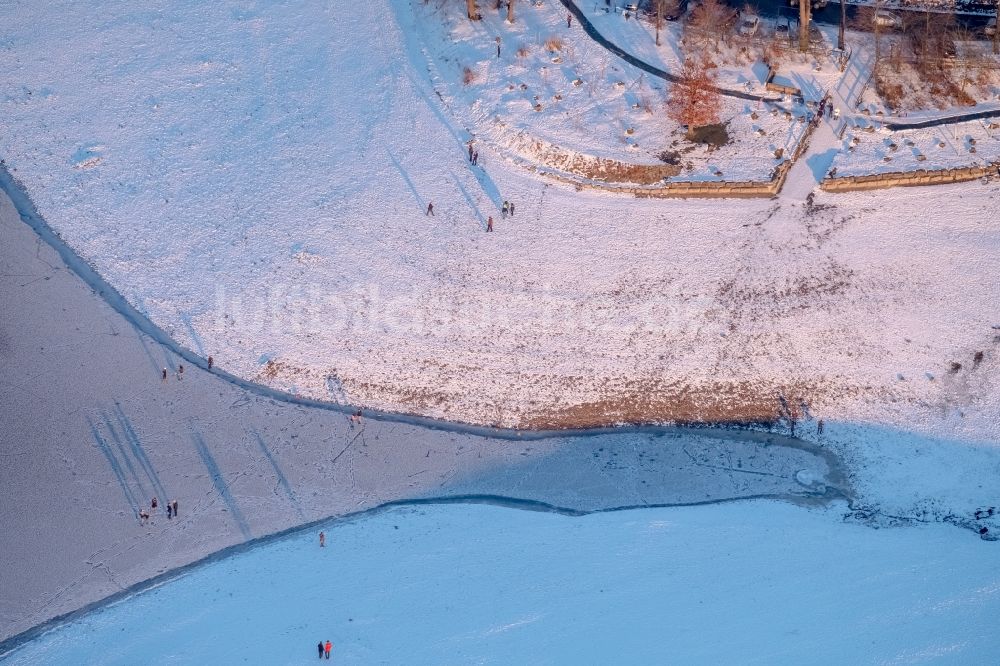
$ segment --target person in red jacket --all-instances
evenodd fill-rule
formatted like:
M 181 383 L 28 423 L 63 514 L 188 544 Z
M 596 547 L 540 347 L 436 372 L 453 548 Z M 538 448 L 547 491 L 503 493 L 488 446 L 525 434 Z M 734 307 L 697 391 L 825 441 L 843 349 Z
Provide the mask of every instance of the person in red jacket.
M 325 654 L 327 660 L 328 658 L 329 660 L 332 647 L 332 644 L 328 639 L 325 644 Z

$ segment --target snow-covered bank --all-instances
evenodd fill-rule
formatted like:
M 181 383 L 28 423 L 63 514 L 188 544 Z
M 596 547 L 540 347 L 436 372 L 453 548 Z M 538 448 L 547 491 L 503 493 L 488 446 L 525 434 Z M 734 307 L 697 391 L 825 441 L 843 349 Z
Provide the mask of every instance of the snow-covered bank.
M 478 168 L 466 164 L 467 130 L 435 95 L 424 55 L 406 38 L 417 19 L 409 3 L 375 0 L 352 11 L 334 12 L 326 2 L 303 2 L 292 12 L 279 3 L 248 12 L 189 2 L 145 12 L 112 1 L 93 11 L 78 4 L 0 6 L 0 16 L 10 28 L 10 65 L 0 76 L 0 154 L 27 188 L 50 224 L 131 301 L 181 342 L 243 377 L 318 398 L 483 424 L 561 426 L 641 420 L 773 418 L 782 395 L 793 404 L 806 401 L 818 417 L 906 429 L 913 420 L 926 421 L 941 438 L 950 433 L 928 417 L 956 405 L 982 425 L 972 439 L 997 442 L 996 342 L 996 185 L 904 192 L 886 194 L 821 197 L 812 209 L 792 202 L 636 201 L 580 192 L 542 182 L 483 147 Z M 953 361 L 964 365 L 955 378 L 968 386 L 968 400 L 952 401 L 946 376 Z M 910 404 L 913 411 L 887 423 L 885 404 Z M 516 217 L 502 220 L 498 209 L 504 198 L 516 202 Z M 493 215 L 498 231 L 485 235 L 484 222 Z M 364 48 L 381 42 L 406 45 L 400 49 Z
M 992 620 L 1000 611 L 1000 576 L 995 568 L 997 544 L 955 537 L 955 531 L 941 526 L 877 531 L 839 521 L 840 506 L 818 511 L 763 501 L 720 506 L 638 510 L 574 518 L 484 506 L 440 506 L 399 508 L 359 520 L 326 525 L 327 546 L 321 549 L 311 531 L 211 564 L 48 633 L 1 662 L 13 665 L 61 662 L 69 655 L 81 662 L 110 665 L 157 662 L 297 664 L 316 659 L 316 642 L 332 640 L 332 661 L 341 664 L 405 663 L 409 664 L 678 663 L 802 664 L 995 663 L 1000 657 Z
M 814 446 L 776 436 L 663 429 L 578 436 L 518 437 L 512 432 L 489 437 L 443 427 L 431 428 L 367 417 L 353 427 L 344 413 L 283 402 L 242 388 L 188 364 L 179 378 L 182 359 L 134 328 L 85 284 L 18 218 L 9 200 L 0 194 L 0 392 L 0 535 L 0 640 L 228 546 L 325 517 L 345 515 L 401 499 L 451 498 L 472 495 L 532 500 L 576 512 L 637 505 L 686 504 L 764 496 L 811 502 L 850 493 L 834 457 Z M 141 525 L 136 515 L 156 495 L 161 505 L 148 525 Z M 167 520 L 163 512 L 167 499 L 179 500 L 180 520 Z

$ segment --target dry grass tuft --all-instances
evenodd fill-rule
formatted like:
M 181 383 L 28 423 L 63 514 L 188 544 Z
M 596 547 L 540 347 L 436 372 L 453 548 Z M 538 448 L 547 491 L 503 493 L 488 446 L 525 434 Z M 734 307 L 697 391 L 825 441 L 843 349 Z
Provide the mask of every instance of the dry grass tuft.
M 562 50 L 565 45 L 563 41 L 560 37 L 556 36 L 551 36 L 546 39 L 545 44 L 546 49 L 551 52 L 558 52 Z

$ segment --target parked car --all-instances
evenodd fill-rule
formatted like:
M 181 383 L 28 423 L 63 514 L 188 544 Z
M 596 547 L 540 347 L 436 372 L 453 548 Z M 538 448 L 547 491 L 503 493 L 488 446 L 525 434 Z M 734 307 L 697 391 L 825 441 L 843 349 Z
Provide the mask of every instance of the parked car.
M 669 8 L 665 11 L 664 18 L 668 21 L 677 21 L 685 14 L 689 5 L 689 0 L 679 0 L 673 7 Z
M 994 17 L 988 21 L 984 29 L 984 33 L 986 36 L 993 37 L 997 34 L 997 18 Z
M 760 26 L 760 21 L 759 17 L 752 15 L 747 15 L 741 18 L 738 29 L 739 34 L 747 36 L 755 36 Z
M 891 12 L 881 10 L 877 10 L 874 15 L 873 22 L 876 26 L 883 28 L 896 29 L 902 29 L 902 20 L 900 16 Z

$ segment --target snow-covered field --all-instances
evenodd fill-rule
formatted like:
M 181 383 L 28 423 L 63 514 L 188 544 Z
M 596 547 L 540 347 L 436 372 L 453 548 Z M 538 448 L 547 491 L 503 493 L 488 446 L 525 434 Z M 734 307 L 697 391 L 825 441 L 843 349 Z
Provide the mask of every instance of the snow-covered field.
M 567 29 L 563 63 L 552 63 L 529 26 L 555 31 L 563 18 L 525 4 L 514 28 L 494 20 L 469 29 L 454 6 L 445 24 L 433 8 L 403 0 L 373 0 L 350 8 L 318 0 L 253 5 L 185 1 L 0 3 L 0 158 L 25 187 L 48 223 L 132 303 L 181 343 L 219 369 L 310 398 L 505 427 L 585 426 L 630 421 L 783 419 L 777 428 L 794 431 L 842 460 L 855 509 L 850 519 L 872 525 L 942 521 L 997 530 L 997 519 L 974 521 L 975 511 L 1000 503 L 1000 187 L 996 183 L 805 198 L 837 153 L 829 126 L 814 135 L 814 147 L 794 168 L 781 197 L 737 202 L 640 200 L 575 189 L 538 178 L 523 160 L 485 130 L 489 116 L 499 111 L 547 140 L 597 155 L 629 154 L 656 144 L 656 118 L 635 116 L 639 149 L 627 148 L 619 124 L 635 120 L 629 97 L 651 85 Z M 366 424 L 363 437 L 341 415 L 248 392 L 190 366 L 178 382 L 178 356 L 139 333 L 85 291 L 45 247 L 26 239 L 6 200 L 3 201 L 4 292 L 11 295 L 0 314 L 0 360 L 4 363 L 0 524 L 14 546 L 1 549 L 0 618 L 5 635 L 219 549 L 310 520 L 372 507 L 395 498 L 482 493 L 579 502 L 587 507 L 729 499 L 764 494 L 798 497 L 823 478 L 799 461 L 770 451 L 759 480 L 732 448 L 712 449 L 712 456 L 661 460 L 655 435 L 607 437 L 629 453 L 629 465 L 591 438 L 544 440 L 545 444 L 499 446 L 493 439 L 403 424 Z M 790 523 L 854 547 L 877 534 L 903 535 L 898 546 L 934 554 L 940 527 L 861 535 L 821 514 L 821 529 L 769 508 L 755 513 L 763 530 Z M 887 655 L 919 658 L 944 647 L 974 645 L 981 616 L 993 607 L 964 604 L 932 589 L 944 608 L 956 608 L 952 642 L 886 643 Z M 524 109 L 545 83 L 538 71 L 544 56 L 554 72 L 575 64 L 585 76 L 559 103 Z M 184 520 L 138 527 L 134 513 L 152 492 L 181 494 Z M 474 55 L 480 81 L 528 82 L 528 90 L 496 88 L 457 80 L 465 64 L 444 72 L 442 58 Z M 468 42 L 455 52 L 433 51 L 433 36 L 450 24 Z M 967 531 L 950 528 L 949 547 L 989 548 Z M 488 29 L 507 36 L 505 56 L 490 61 Z M 991 581 L 942 577 L 953 591 L 972 581 L 994 603 Z M 512 41 L 533 44 L 531 67 L 520 63 Z M 749 507 L 704 516 L 750 522 Z M 477 168 L 466 163 L 467 140 L 482 153 Z M 516 216 L 503 219 L 500 203 L 516 203 Z M 805 615 L 815 595 L 794 600 Z M 713 166 L 733 172 L 733 158 Z
M 859 121 L 849 124 L 845 132 L 842 150 L 836 156 L 833 163 L 837 176 L 862 175 L 879 173 L 956 168 L 993 164 L 1000 164 L 1000 129 L 990 129 L 991 121 L 973 121 L 932 128 L 891 131 L 880 127 L 879 121 Z M 865 127 L 873 127 L 875 131 L 866 131 Z
M 815 503 L 852 495 L 838 458 L 818 446 L 773 434 L 662 428 L 591 433 L 537 433 L 499 432 L 366 414 L 360 423 L 352 423 L 344 412 L 280 400 L 262 390 L 249 390 L 215 369 L 210 373 L 176 354 L 173 346 L 136 328 L 104 300 L 109 291 L 99 283 L 85 284 L 33 230 L 18 218 L 7 198 L 0 194 L 0 394 L 0 532 L 7 537 L 0 552 L 0 646 L 8 637 L 225 548 L 309 522 L 366 510 L 396 500 L 490 497 L 575 512 L 637 506 L 686 504 L 763 497 Z M 145 525 L 138 516 L 155 495 L 161 503 Z M 164 502 L 179 499 L 180 519 L 166 519 Z
M 758 501 L 737 505 L 624 511 L 575 518 L 477 505 L 402 507 L 354 521 L 328 525 L 208 565 L 48 633 L 0 661 L 11 666 L 72 661 L 91 664 L 179 663 L 238 663 L 297 664 L 315 660 L 317 642 L 332 641 L 332 662 L 340 664 L 605 664 L 609 663 L 872 664 L 988 664 L 1000 661 L 1000 646 L 989 618 L 1000 612 L 1000 575 L 995 567 L 996 547 L 942 526 L 878 530 L 838 522 L 838 509 L 812 510 Z M 327 547 L 318 547 L 317 530 L 326 529 Z
M 920 429 L 959 409 L 977 438 L 995 442 L 996 374 L 995 185 L 892 193 L 891 208 L 882 194 L 823 197 L 811 209 L 794 200 L 732 202 L 642 201 L 578 192 L 542 181 L 482 147 L 481 169 L 466 165 L 466 130 L 433 93 L 410 4 L 380 0 L 346 13 L 321 2 L 243 10 L 191 2 L 139 10 L 127 3 L 3 6 L 10 66 L 4 70 L 0 150 L 52 225 L 136 305 L 190 347 L 242 376 L 310 396 L 487 424 L 579 424 L 637 419 L 760 417 L 774 415 L 780 394 L 822 418 Z M 501 220 L 497 209 L 504 198 L 517 203 L 516 218 Z M 363 49 L 377 37 L 404 49 Z M 484 234 L 484 221 L 493 215 L 498 231 Z M 886 404 L 913 406 L 888 416 Z M 423 214 L 433 200 L 436 217 Z
M 914 436 L 896 430 L 828 422 L 822 434 L 814 420 L 797 431 L 821 446 L 765 434 L 655 430 L 535 437 L 528 433 L 473 433 L 370 418 L 353 427 L 343 413 L 278 402 L 190 365 L 178 380 L 181 357 L 136 330 L 84 284 L 16 216 L 6 199 L 0 196 L 0 262 L 8 271 L 0 277 L 0 364 L 5 380 L 0 386 L 2 447 L 0 533 L 15 536 L 0 553 L 0 637 L 7 637 L 223 548 L 326 516 L 339 516 L 399 499 L 502 497 L 578 511 L 662 504 L 685 504 L 764 496 L 814 504 L 826 497 L 853 496 L 852 512 L 839 505 L 821 520 L 836 531 L 841 518 L 863 527 L 945 521 L 965 528 L 998 530 L 998 516 L 974 521 L 974 512 L 995 504 L 1000 462 L 995 445 L 970 446 L 959 439 Z M 135 517 L 150 495 L 181 500 L 181 520 L 165 520 L 161 507 L 144 526 Z M 948 539 L 961 543 L 977 542 L 973 532 L 948 527 Z M 769 504 L 753 505 L 763 521 L 773 520 Z M 161 366 L 171 369 L 166 383 L 158 377 Z M 829 454 L 828 448 L 841 451 L 843 461 Z

